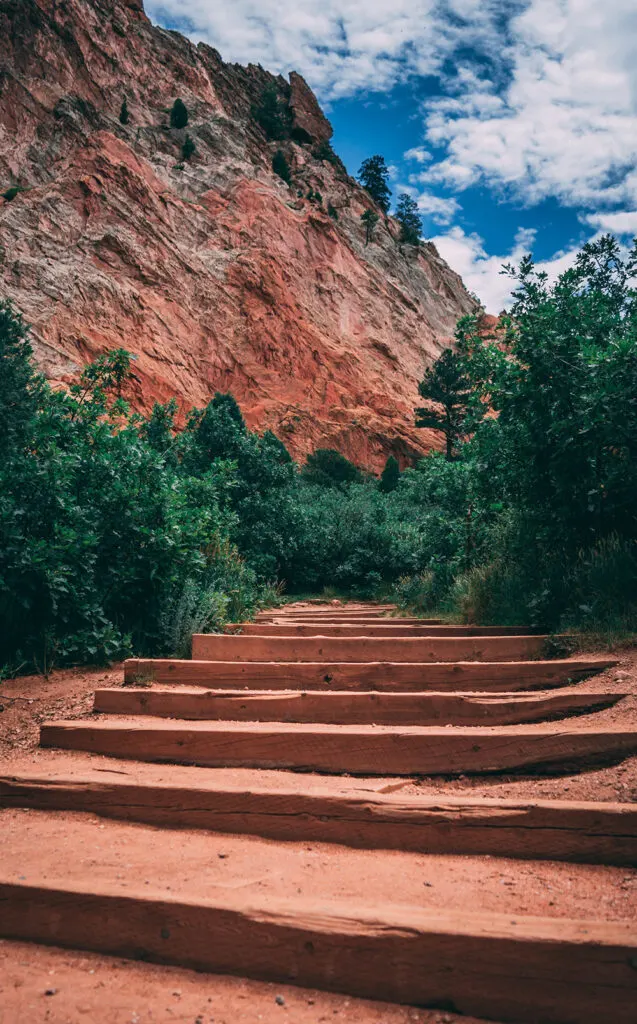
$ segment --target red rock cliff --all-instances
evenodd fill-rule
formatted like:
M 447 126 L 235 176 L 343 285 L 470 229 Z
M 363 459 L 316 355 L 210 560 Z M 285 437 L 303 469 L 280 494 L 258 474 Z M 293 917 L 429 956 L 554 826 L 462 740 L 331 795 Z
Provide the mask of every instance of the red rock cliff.
M 273 429 L 298 457 L 319 446 L 335 447 L 359 464 L 378 469 L 391 451 L 403 460 L 430 447 L 433 436 L 412 427 L 417 385 L 425 365 L 448 343 L 457 317 L 474 306 L 461 282 L 431 246 L 399 249 L 395 222 L 379 223 L 375 242 L 366 247 L 359 217 L 370 200 L 337 162 L 318 158 L 332 131 L 304 79 L 292 73 L 289 83 L 258 68 L 224 64 L 216 50 L 150 24 L 139 0 L 0 0 L 0 194 L 16 183 L 25 189 L 0 205 L 0 291 L 14 300 L 32 326 L 38 361 L 53 381 L 66 381 L 82 362 L 120 345 L 135 354 L 139 405 L 176 396 L 184 406 L 204 404 L 215 390 L 232 390 L 252 427 Z M 266 85 L 275 82 L 291 114 L 297 141 L 269 142 L 251 114 Z M 168 111 L 177 96 L 185 101 L 191 118 L 186 130 L 170 129 Z M 291 188 L 271 172 L 272 155 L 281 146 L 294 172 Z M 195 156 L 184 164 L 180 153 L 187 130 L 197 146 Z M 128 125 L 120 125 L 119 112 L 125 96 L 131 116 Z

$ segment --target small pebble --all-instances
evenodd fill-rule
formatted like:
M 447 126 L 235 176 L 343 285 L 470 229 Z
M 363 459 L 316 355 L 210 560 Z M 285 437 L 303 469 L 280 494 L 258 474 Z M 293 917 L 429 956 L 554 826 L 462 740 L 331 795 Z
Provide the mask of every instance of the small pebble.
M 59 991 L 55 988 L 49 988 L 45 990 L 45 996 L 54 996 Z
M 275 1003 L 280 1006 L 284 1006 L 285 1004 L 285 1000 L 283 996 L 279 995 L 278 994 L 275 998 Z

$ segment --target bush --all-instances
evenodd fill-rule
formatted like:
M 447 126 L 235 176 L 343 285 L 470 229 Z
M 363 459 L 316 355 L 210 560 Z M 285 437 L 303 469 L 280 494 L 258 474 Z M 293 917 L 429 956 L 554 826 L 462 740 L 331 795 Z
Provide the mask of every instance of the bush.
M 239 530 L 230 495 L 245 493 L 231 461 L 201 461 L 192 473 L 192 431 L 173 437 L 174 406 L 156 407 L 148 419 L 132 414 L 122 397 L 130 376 L 130 359 L 124 351 L 113 352 L 87 367 L 67 393 L 51 391 L 31 367 L 27 329 L 7 303 L 0 304 L 0 575 L 0 666 L 48 669 L 54 664 L 99 662 L 130 653 L 157 653 L 166 649 L 167 609 L 172 608 L 177 625 L 167 634 L 175 640 L 189 608 L 194 618 L 221 621 L 222 604 L 227 615 L 249 615 L 259 602 L 262 584 L 236 550 L 230 535 Z M 261 438 L 252 445 L 268 445 Z
M 313 149 L 313 154 L 316 159 L 327 162 L 333 165 L 341 175 L 346 176 L 347 172 L 345 166 L 340 158 L 335 152 L 329 141 L 322 141 Z
M 187 161 L 196 153 L 196 144 L 189 134 L 187 134 L 182 146 L 182 160 Z
M 290 137 L 292 117 L 288 106 L 281 98 L 276 83 L 272 82 L 263 91 L 260 102 L 252 108 L 252 115 L 265 133 L 268 139 L 272 141 L 281 141 Z
M 290 139 L 300 145 L 307 145 L 313 142 L 312 136 L 303 128 L 300 126 L 293 126 L 290 132 Z
M 289 185 L 291 184 L 291 171 L 285 155 L 282 150 L 278 149 L 276 152 L 272 160 L 272 168 L 274 172 L 278 176 Z
M 26 189 L 19 185 L 13 185 L 2 194 L 4 199 L 8 202 L 11 202 L 16 196 L 22 192 L 26 191 Z
M 342 487 L 354 482 L 359 482 L 362 478 L 361 474 L 357 467 L 334 449 L 318 449 L 308 456 L 302 472 L 306 481 L 325 487 Z
M 174 102 L 170 114 L 170 124 L 172 128 L 178 129 L 182 129 L 186 127 L 189 121 L 189 114 L 186 106 L 181 99 L 177 98 Z

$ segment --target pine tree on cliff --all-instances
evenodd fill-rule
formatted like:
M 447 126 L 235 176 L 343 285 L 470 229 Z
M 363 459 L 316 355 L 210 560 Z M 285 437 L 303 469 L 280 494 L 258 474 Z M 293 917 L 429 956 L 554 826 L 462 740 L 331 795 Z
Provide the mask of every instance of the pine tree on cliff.
M 379 215 L 374 211 L 370 209 L 366 209 L 361 216 L 361 220 L 365 227 L 366 234 L 365 239 L 365 245 L 367 245 L 373 240 L 375 228 L 379 220 Z
M 170 124 L 172 128 L 181 129 L 185 128 L 187 126 L 189 119 L 188 109 L 181 99 L 177 98 L 174 102 L 170 114 Z
M 400 468 L 397 459 L 391 454 L 387 459 L 385 466 L 382 472 L 379 484 L 380 491 L 384 493 L 389 493 L 394 490 L 398 485 L 400 477 Z
M 193 156 L 196 151 L 196 146 L 194 141 L 190 135 L 187 133 L 182 146 L 182 159 L 187 162 Z
M 289 185 L 291 182 L 291 173 L 290 168 L 284 153 L 280 149 L 275 152 L 272 162 L 272 168 L 275 174 L 276 174 Z
M 422 242 L 421 234 L 422 228 L 421 219 L 416 201 L 406 193 L 401 193 L 398 198 L 396 206 L 396 212 L 395 216 L 401 227 L 401 231 L 400 242 L 417 246 Z
M 130 114 L 128 109 L 126 97 L 124 99 L 121 106 L 119 117 L 119 120 L 122 125 L 127 125 L 130 120 Z
M 269 140 L 279 141 L 287 138 L 290 133 L 291 123 L 290 111 L 282 102 L 279 95 L 279 91 L 275 83 L 270 83 L 263 91 L 259 105 L 254 107 L 252 111 L 254 117 L 264 131 Z
M 363 161 L 358 173 L 358 180 L 384 213 L 388 213 L 390 205 L 391 191 L 388 184 L 389 172 L 384 159 L 381 155 L 375 155 Z
M 453 460 L 458 443 L 467 432 L 466 424 L 472 393 L 471 382 L 464 369 L 461 357 L 451 349 L 446 349 L 436 362 L 426 370 L 425 375 L 418 387 L 420 396 L 435 406 L 416 408 L 416 426 L 442 432 L 445 436 L 447 461 Z

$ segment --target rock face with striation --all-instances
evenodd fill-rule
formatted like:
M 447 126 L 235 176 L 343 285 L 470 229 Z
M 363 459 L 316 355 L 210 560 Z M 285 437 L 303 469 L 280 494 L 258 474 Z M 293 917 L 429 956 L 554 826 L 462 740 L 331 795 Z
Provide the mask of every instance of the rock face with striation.
M 37 360 L 53 382 L 65 383 L 81 364 L 110 349 L 124 346 L 136 356 L 135 402 L 142 408 L 176 395 L 183 409 L 204 404 L 216 390 L 232 390 L 253 429 L 272 428 L 298 458 L 319 446 L 337 448 L 360 465 L 377 470 L 390 452 L 404 461 L 436 443 L 432 435 L 413 427 L 416 385 L 424 369 L 449 342 L 457 317 L 475 308 L 461 281 L 430 245 L 400 248 L 396 222 L 380 220 L 374 242 L 366 246 L 360 216 L 371 200 L 329 152 L 331 128 L 306 82 L 293 72 L 289 83 L 259 68 L 225 64 L 215 50 L 150 24 L 139 0 L 0 0 L 0 193 L 9 193 L 0 203 L 0 293 L 11 298 L 32 325 Z M 275 82 L 293 128 L 285 141 L 269 142 L 253 115 L 266 86 Z M 272 172 L 272 156 L 281 147 L 293 172 L 290 187 Z M 187 129 L 170 128 L 169 110 L 179 96 L 190 112 Z M 181 150 L 188 133 L 197 151 L 185 162 Z M 131 115 L 127 125 L 118 120 L 124 97 Z

